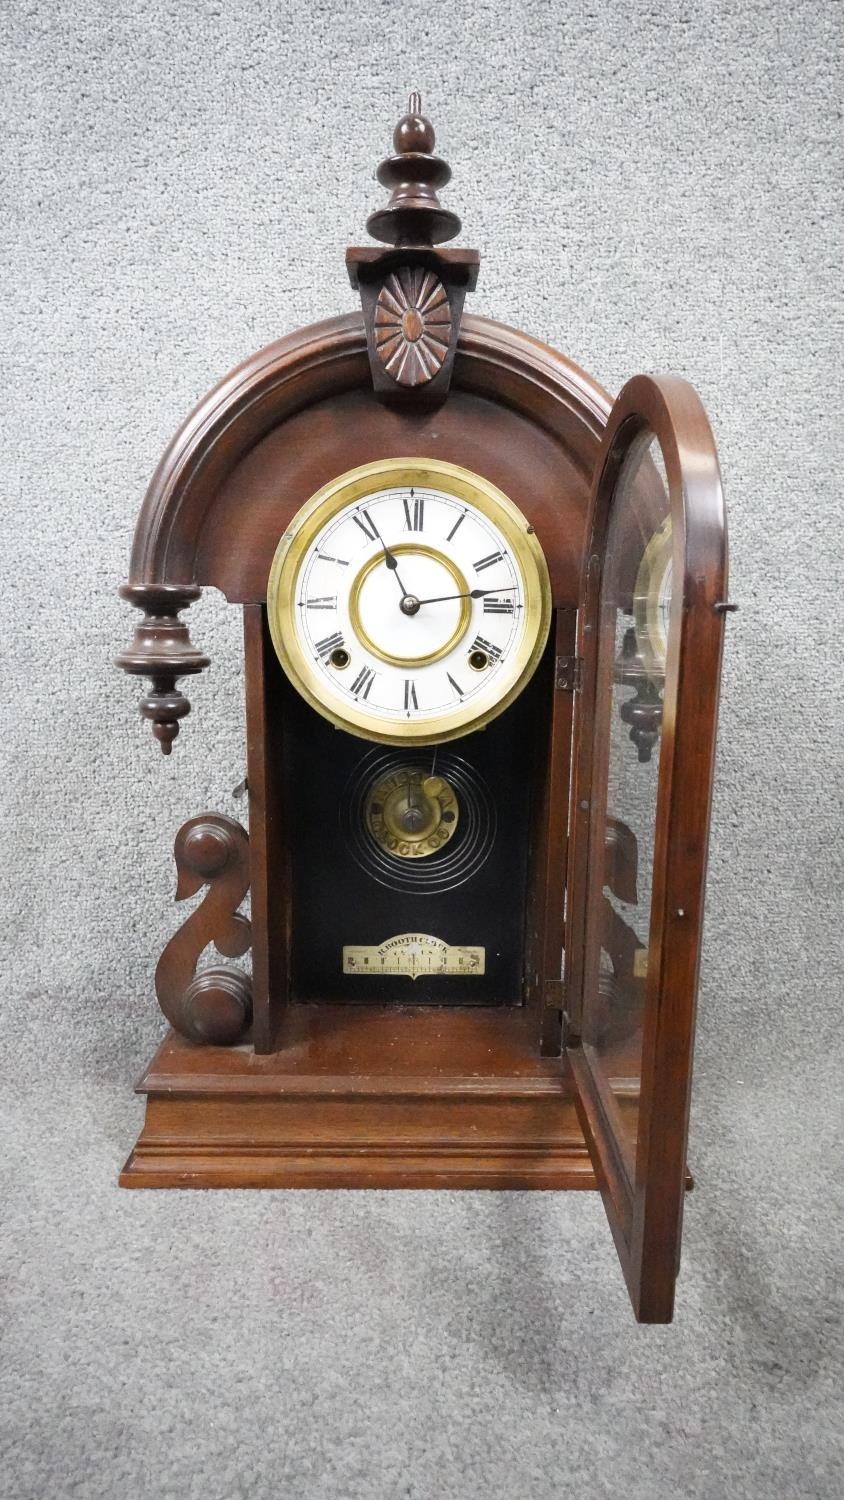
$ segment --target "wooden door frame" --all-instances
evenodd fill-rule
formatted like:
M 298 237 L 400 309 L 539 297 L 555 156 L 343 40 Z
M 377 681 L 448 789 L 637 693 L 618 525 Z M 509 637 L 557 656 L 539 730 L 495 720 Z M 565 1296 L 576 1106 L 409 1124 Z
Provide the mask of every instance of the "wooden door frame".
M 636 376 L 621 391 L 606 428 L 594 482 L 584 568 L 583 607 L 579 624 L 579 653 L 583 659 L 583 691 L 577 708 L 576 755 L 569 867 L 566 1006 L 569 1029 L 568 1053 L 578 1088 L 581 1116 L 636 1315 L 643 1322 L 670 1322 L 681 1235 L 693 1045 L 727 580 L 726 524 L 716 449 L 705 411 L 694 389 L 681 379 Z M 621 466 L 634 444 L 652 435 L 659 441 L 666 469 L 672 520 L 674 580 L 665 685 L 654 858 L 654 879 L 643 1043 L 638 1143 L 632 1180 L 601 1088 L 581 1046 L 591 829 L 598 794 L 593 775 L 601 581 L 607 526 Z

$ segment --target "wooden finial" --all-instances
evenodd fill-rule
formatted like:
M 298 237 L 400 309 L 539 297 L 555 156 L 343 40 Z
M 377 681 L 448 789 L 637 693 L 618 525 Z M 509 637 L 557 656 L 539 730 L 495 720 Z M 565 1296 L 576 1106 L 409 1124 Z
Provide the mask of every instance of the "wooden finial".
M 179 722 L 190 710 L 189 699 L 175 686 L 180 677 L 201 672 L 209 665 L 209 658 L 191 643 L 187 625 L 179 618 L 179 612 L 200 597 L 201 591 L 197 586 L 161 583 L 148 585 L 126 585 L 119 590 L 121 597 L 145 612 L 142 621 L 137 624 L 132 642 L 115 660 L 115 664 L 130 674 L 150 677 L 152 689 L 140 702 L 140 711 L 152 724 L 153 733 L 163 753 L 168 756 L 179 729 Z
M 436 405 L 447 397 L 456 352 L 465 295 L 475 287 L 480 259 L 476 250 L 437 247 L 460 232 L 460 218 L 440 205 L 438 192 L 452 177 L 447 163 L 433 154 L 436 135 L 429 119 L 423 114 L 420 92 L 411 92 L 407 110 L 392 132 L 395 155 L 380 163 L 377 179 L 392 192 L 387 206 L 368 217 L 367 229 L 383 245 L 348 248 L 345 259 L 352 285 L 360 292 L 374 392 L 381 398 L 421 407 Z
M 435 133 L 431 123 L 422 113 L 421 93 L 415 91 L 410 94 L 407 113 L 398 121 L 393 133 L 393 145 L 396 153 L 403 155 L 413 152 L 428 154 L 433 152 L 435 141 Z
M 379 182 L 392 191 L 387 207 L 370 215 L 366 227 L 373 238 L 392 245 L 434 245 L 451 239 L 459 233 L 462 223 L 457 215 L 441 207 L 437 193 L 451 179 L 451 170 L 445 161 L 433 155 L 435 136 L 432 124 L 421 112 L 421 95 L 415 90 L 410 96 L 407 113 L 399 120 L 393 133 L 394 156 L 383 161 L 376 172 Z

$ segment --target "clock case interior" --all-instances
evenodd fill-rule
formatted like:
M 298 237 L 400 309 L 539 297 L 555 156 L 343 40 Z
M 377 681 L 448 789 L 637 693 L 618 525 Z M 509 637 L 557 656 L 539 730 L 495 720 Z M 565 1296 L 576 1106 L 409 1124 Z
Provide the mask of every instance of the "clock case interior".
M 138 1086 L 147 1099 L 145 1127 L 120 1177 L 125 1186 L 601 1187 L 638 1317 L 670 1318 L 679 1243 L 694 1010 L 726 574 L 724 515 L 702 500 L 699 529 L 691 525 L 696 473 L 710 479 L 709 431 L 681 382 L 631 381 L 616 406 L 589 374 L 525 333 L 461 310 L 477 274 L 477 253 L 435 248 L 451 232 L 435 202 L 396 211 L 429 215 L 409 242 L 365 248 L 347 255 L 363 311 L 333 318 L 267 345 L 213 389 L 177 433 L 153 478 L 138 522 L 126 597 L 146 613 L 119 665 L 153 682 L 141 708 L 167 753 L 188 705 L 177 683 L 208 665 L 179 614 L 208 585 L 243 612 L 249 834 L 224 813 L 197 814 L 177 837 L 178 897 L 209 891 L 160 958 L 155 987 L 171 1028 Z M 531 684 L 494 724 L 447 747 L 470 762 L 493 790 L 501 824 L 486 870 L 497 890 L 485 916 L 469 881 L 426 910 L 430 896 L 397 897 L 395 922 L 387 917 L 389 893 L 336 851 L 343 796 L 367 742 L 332 729 L 295 695 L 275 657 L 267 622 L 266 585 L 277 543 L 299 508 L 322 486 L 352 467 L 390 458 L 440 458 L 482 475 L 510 496 L 536 531 L 550 574 L 554 613 L 547 649 Z M 668 666 L 671 765 L 661 771 L 656 860 L 665 876 L 652 932 L 661 959 L 649 980 L 646 1032 L 647 1157 L 625 1169 L 620 1113 L 579 1047 L 596 859 L 588 860 L 600 775 L 595 769 L 611 712 L 597 703 L 600 582 L 608 515 L 625 455 L 645 428 L 662 437 L 669 472 L 682 640 Z M 447 354 L 427 385 L 393 384 L 378 349 L 374 307 L 385 278 L 406 267 L 436 270 L 448 292 L 451 320 Z M 480 991 L 476 979 L 378 980 L 358 992 L 338 974 L 336 943 L 389 937 L 406 927 L 473 944 L 499 931 L 504 959 Z M 251 947 L 251 978 L 234 966 L 196 967 L 209 943 L 231 958 Z M 686 922 L 679 938 L 668 920 L 679 880 Z M 685 755 L 694 769 L 682 807 L 673 788 Z M 649 530 L 632 486 L 629 527 Z M 252 926 L 236 913 L 249 889 Z M 664 1061 L 680 1035 L 683 1064 Z M 676 968 L 675 1000 L 664 1004 L 664 988 Z
M 293 1003 L 322 1003 L 502 1006 L 523 1003 L 535 883 L 529 894 L 529 864 L 539 833 L 541 743 L 547 733 L 549 651 L 536 675 L 512 706 L 482 730 L 440 747 L 405 748 L 369 745 L 360 738 L 338 730 L 303 701 L 277 667 L 278 749 L 271 753 L 272 764 L 281 770 L 281 799 L 290 831 L 288 879 L 278 893 L 278 924 L 290 931 L 290 995 Z M 409 767 L 424 775 L 435 769 L 454 788 L 459 812 L 455 836 L 440 850 L 412 861 L 382 852 L 367 829 L 367 788 Z M 347 944 L 377 948 L 385 939 L 421 932 L 455 947 L 472 946 L 484 949 L 484 973 L 404 975 L 344 972 L 340 959 Z

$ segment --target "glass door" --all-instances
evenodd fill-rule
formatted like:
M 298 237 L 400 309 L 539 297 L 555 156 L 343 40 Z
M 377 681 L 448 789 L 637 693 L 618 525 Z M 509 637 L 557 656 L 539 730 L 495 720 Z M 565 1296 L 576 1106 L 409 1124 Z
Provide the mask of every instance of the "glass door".
M 596 468 L 579 635 L 583 668 L 576 727 L 576 762 L 568 909 L 567 1049 L 576 1082 L 580 1112 L 637 1318 L 653 1323 L 671 1320 L 681 1235 L 691 1066 L 726 589 L 726 528 L 716 450 L 705 412 L 694 390 L 682 380 L 639 376 L 627 384 L 613 407 Z

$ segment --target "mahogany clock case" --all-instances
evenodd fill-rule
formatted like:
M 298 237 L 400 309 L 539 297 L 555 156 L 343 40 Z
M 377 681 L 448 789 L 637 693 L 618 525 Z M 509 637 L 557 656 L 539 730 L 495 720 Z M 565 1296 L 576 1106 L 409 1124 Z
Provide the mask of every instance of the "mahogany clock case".
M 343 1062 L 363 1075 L 343 1086 L 372 1099 L 394 1090 L 398 1069 L 405 1101 L 401 1127 L 370 1106 L 366 1137 L 382 1183 L 595 1185 L 560 1046 L 562 960 L 576 620 L 592 474 L 610 402 L 598 386 L 568 361 L 524 335 L 484 319 L 464 316 L 448 400 L 436 409 L 384 406 L 372 392 L 363 320 L 353 314 L 292 336 L 262 351 L 211 392 L 172 443 L 150 487 L 136 536 L 132 575 L 157 575 L 181 602 L 186 584 L 215 586 L 244 607 L 251 906 L 251 1024 L 238 1039 L 278 1065 L 288 1084 L 291 1060 L 306 1073 L 299 1090 L 313 1089 L 312 1114 L 323 1114 L 321 1072 L 338 1001 L 352 1002 L 366 1060 Z M 443 458 L 485 476 L 513 498 L 535 530 L 549 566 L 554 616 L 547 652 L 529 688 L 496 723 L 443 749 L 471 765 L 495 803 L 497 845 L 476 878 L 449 894 L 450 921 L 465 943 L 480 942 L 500 918 L 502 963 L 493 967 L 469 1030 L 452 988 L 479 980 L 395 981 L 358 1000 L 337 974 L 325 989 L 322 928 L 309 898 L 319 877 L 307 801 L 319 801 L 321 834 L 327 783 L 332 822 L 355 764 L 372 747 L 327 727 L 290 691 L 268 637 L 265 588 L 278 539 L 301 505 L 334 475 L 377 458 L 412 456 Z M 312 1147 L 305 1164 L 278 1135 L 253 1153 L 249 1126 L 239 1141 L 237 1165 L 216 1134 L 213 1151 L 197 1126 L 153 1122 L 175 1096 L 196 1098 L 195 1072 L 208 1085 L 210 1049 L 168 1040 L 141 1087 L 150 1093 L 147 1127 L 121 1180 L 128 1184 L 273 1181 L 362 1183 L 373 1179 L 372 1162 L 365 1162 L 347 1121 L 324 1152 Z M 501 1103 L 517 1097 L 531 1126 L 507 1132 L 486 1108 L 484 1132 L 464 1108 L 467 1091 Z M 383 1013 L 395 1009 L 415 1020 L 410 1058 L 398 1058 L 380 1035 Z M 337 935 L 351 898 L 340 875 L 321 896 Z M 423 1132 L 408 1092 L 407 1065 L 418 1068 L 413 1092 L 436 1101 L 441 1116 Z M 355 901 L 364 889 L 377 910 L 391 893 L 356 867 Z M 400 913 L 382 938 L 410 923 L 412 898 L 399 892 Z M 193 944 L 214 940 L 214 909 Z M 179 884 L 196 891 L 203 876 L 182 869 Z M 240 1050 L 221 1053 L 224 1068 L 243 1067 Z M 409 930 L 437 930 L 429 909 Z M 365 929 L 349 924 L 344 940 L 359 941 Z M 185 656 L 170 615 L 166 631 Z M 163 957 L 158 974 L 159 999 L 168 967 Z M 349 1047 L 348 1023 L 335 1033 Z M 411 1160 L 407 1134 L 419 1136 Z M 515 1019 L 502 1030 L 503 1009 Z
M 726 528 L 716 452 L 702 404 L 685 381 L 636 376 L 614 403 L 589 375 L 528 335 L 462 311 L 477 276 L 477 252 L 440 248 L 460 227 L 435 194 L 451 174 L 433 152 L 433 131 L 415 102 L 395 131 L 396 154 L 378 170 L 393 197 L 368 226 L 389 248 L 350 249 L 346 261 L 363 310 L 295 333 L 260 351 L 211 391 L 176 435 L 153 478 L 139 518 L 125 598 L 146 612 L 119 664 L 152 684 L 140 707 L 166 754 L 190 705 L 177 683 L 209 665 L 180 614 L 207 584 L 243 608 L 249 829 L 213 811 L 193 817 L 176 836 L 177 900 L 209 889 L 163 952 L 156 973 L 156 995 L 172 1028 L 138 1087 L 147 1098 L 145 1126 L 120 1179 L 125 1186 L 600 1187 L 637 1318 L 670 1320 L 679 1258 L 696 993 L 726 593 Z M 280 541 L 305 503 L 340 476 L 365 464 L 435 460 L 466 469 L 510 498 L 545 555 L 551 632 L 532 680 L 497 719 L 447 744 L 406 749 L 371 743 L 333 727 L 295 692 L 276 656 L 267 615 L 268 580 Z M 422 768 L 453 779 L 463 812 L 452 843 L 426 866 L 379 859 L 360 831 L 373 774 Z M 377 945 L 404 932 L 484 951 L 484 972 L 376 975 L 346 966 L 345 948 Z M 210 943 L 226 958 L 251 953 L 251 976 L 233 966 L 196 967 Z M 251 922 L 238 911 L 249 889 Z
M 223 485 L 201 542 L 209 578 L 256 610 L 254 629 L 247 631 L 246 661 L 249 738 L 250 827 L 266 826 L 267 936 L 277 983 L 253 989 L 254 1041 L 259 1052 L 280 1046 L 287 1004 L 343 1001 L 392 1006 L 527 1006 L 538 1050 L 543 1025 L 559 1026 L 543 1014 L 548 980 L 554 987 L 554 1011 L 559 1016 L 569 768 L 572 686 L 556 679 L 556 655 L 574 652 L 574 624 L 589 487 L 587 466 L 561 433 L 535 423 L 513 406 L 460 390 L 462 363 L 459 350 L 449 400 L 429 413 L 385 408 L 367 388 L 325 399 L 288 421 L 257 445 Z M 439 765 L 459 768 L 474 806 L 487 856 L 465 881 L 442 891 L 401 889 L 403 869 L 385 886 L 360 851 L 350 810 L 365 765 L 407 764 L 408 751 L 372 745 L 331 728 L 292 692 L 269 642 L 263 597 L 247 601 L 245 581 L 230 575 L 238 561 L 227 544 L 214 553 L 204 538 L 243 529 L 236 517 L 253 516 L 257 503 L 266 512 L 261 532 L 250 541 L 249 556 L 264 552 L 258 571 L 264 590 L 277 540 L 302 503 L 333 475 L 383 456 L 439 457 L 482 474 L 514 499 L 537 534 L 548 564 L 555 618 L 546 653 L 532 683 L 498 721 L 438 749 Z M 484 977 L 376 980 L 342 975 L 338 961 L 344 944 L 373 942 L 405 931 L 434 933 L 440 938 L 485 947 L 489 960 Z M 253 955 L 262 940 L 253 869 Z M 255 818 L 254 796 L 278 810 L 274 819 Z M 421 760 L 434 757 L 428 748 L 410 754 Z M 572 415 L 563 407 L 563 428 Z

